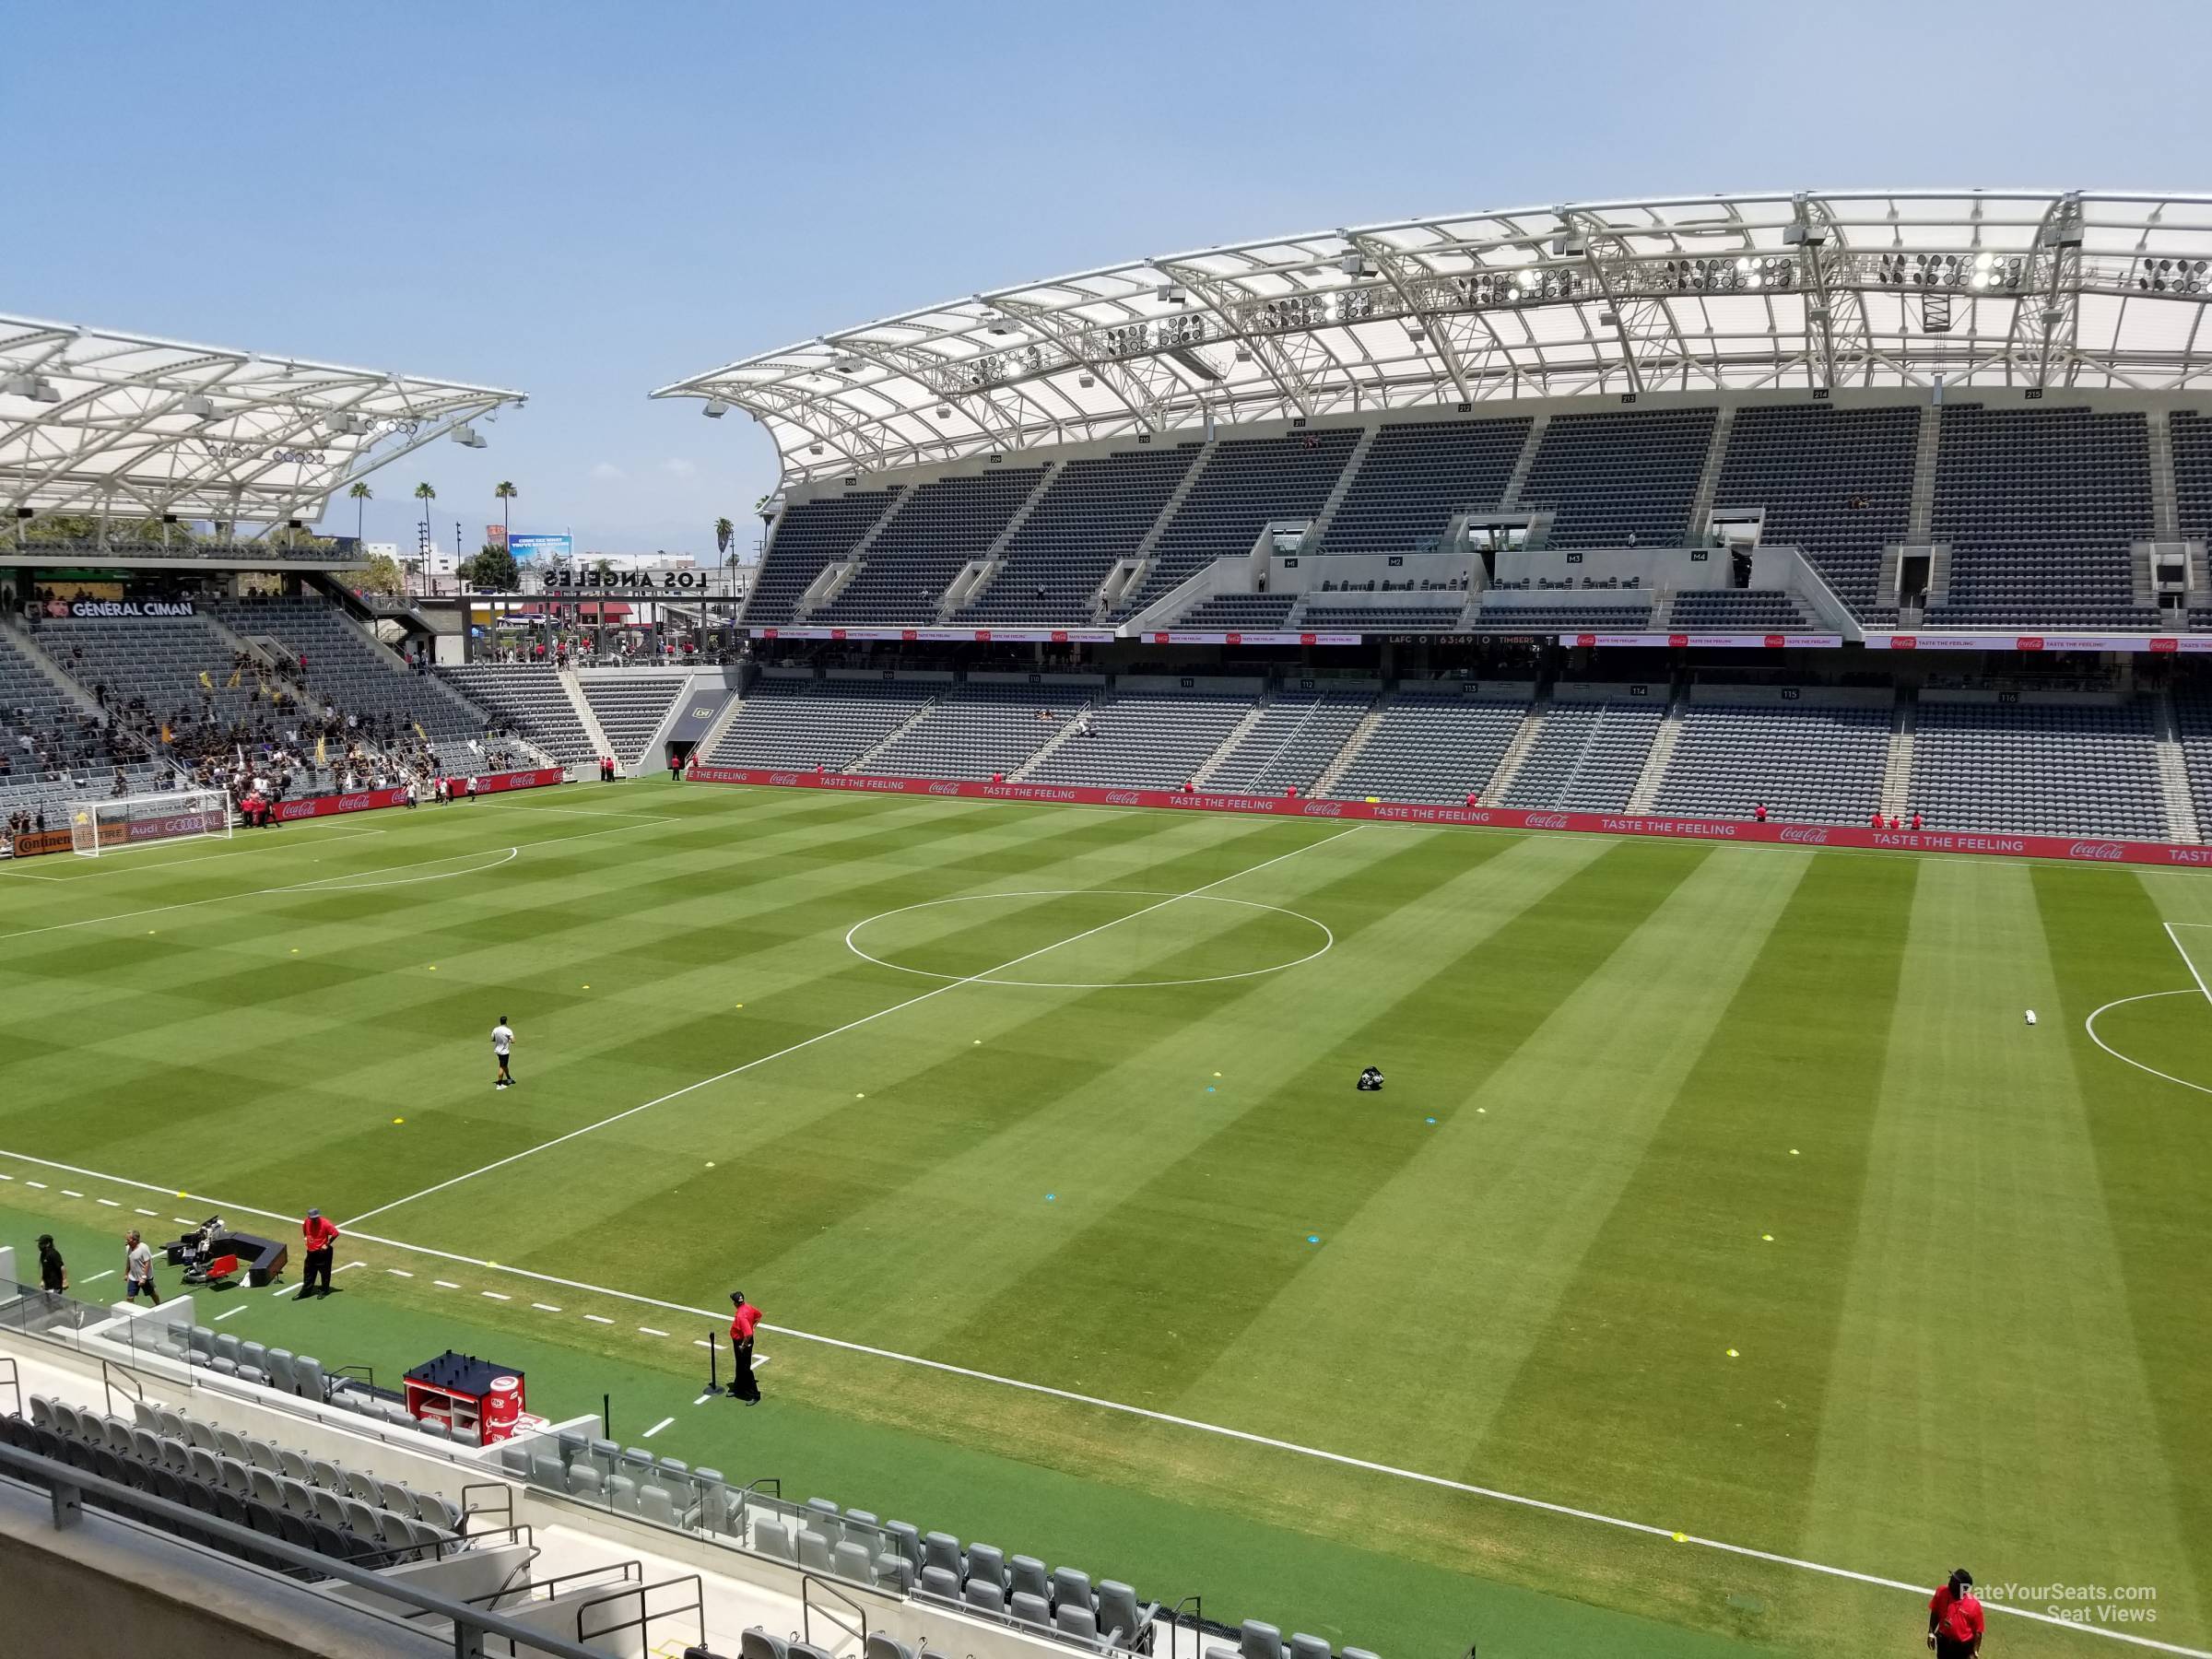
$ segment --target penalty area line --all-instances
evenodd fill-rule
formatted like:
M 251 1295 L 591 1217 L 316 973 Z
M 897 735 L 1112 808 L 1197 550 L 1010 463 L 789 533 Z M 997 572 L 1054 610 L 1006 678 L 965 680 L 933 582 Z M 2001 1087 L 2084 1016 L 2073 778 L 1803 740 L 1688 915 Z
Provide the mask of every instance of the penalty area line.
M 1070 1403 L 1411 1483 L 1736 1557 L 1875 1588 L 1924 1597 L 1924 1584 L 1823 1563 L 1522 1494 L 1475 1484 L 1147 1407 L 763 1321 L 761 1328 L 795 1340 Z M 377 1235 L 355 1233 L 359 1241 L 682 1314 L 723 1324 L 724 1313 Z M 2212 1651 L 2168 1642 L 1990 1600 L 1984 1610 L 2188 1659 L 2212 1659 Z M 174 1191 L 133 1179 L 105 1174 L 0 1148 L 1 1157 L 148 1191 Z M 251 1206 L 222 1204 L 219 1207 L 279 1220 L 295 1218 Z M 604 1316 L 585 1314 L 596 1324 L 614 1324 Z

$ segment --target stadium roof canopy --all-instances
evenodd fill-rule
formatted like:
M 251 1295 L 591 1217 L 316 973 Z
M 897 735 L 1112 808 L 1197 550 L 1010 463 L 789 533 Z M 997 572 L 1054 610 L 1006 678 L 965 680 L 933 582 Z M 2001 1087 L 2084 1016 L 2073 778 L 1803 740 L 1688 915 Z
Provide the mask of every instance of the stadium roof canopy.
M 1582 394 L 1923 385 L 2180 389 L 2212 372 L 2212 196 L 2004 190 L 1774 194 L 1576 205 L 1452 215 L 1216 247 L 995 289 L 750 357 L 655 391 L 749 411 L 771 430 L 790 482 L 1031 445 L 1242 421 Z
M 481 442 L 469 423 L 525 401 L 517 392 L 0 315 L 0 502 L 44 512 L 103 513 L 132 521 L 162 515 L 269 525 L 319 517 L 327 500 L 363 476 L 448 433 Z

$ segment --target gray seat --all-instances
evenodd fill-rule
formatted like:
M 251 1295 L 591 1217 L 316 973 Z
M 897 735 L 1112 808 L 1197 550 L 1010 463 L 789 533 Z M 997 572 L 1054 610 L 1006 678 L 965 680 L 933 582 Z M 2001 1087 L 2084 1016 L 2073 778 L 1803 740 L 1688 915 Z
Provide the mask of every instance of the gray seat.
M 241 1346 L 240 1337 L 228 1333 L 215 1333 L 213 1338 L 214 1356 L 218 1359 L 228 1360 L 235 1367 L 241 1361 Z
M 1073 1606 L 1093 1611 L 1095 1605 L 1088 1573 L 1063 1566 L 1053 1571 L 1051 1583 L 1051 1598 L 1055 1606 Z
M 874 1565 L 876 1581 L 878 1587 L 902 1594 L 910 1594 L 917 1582 L 912 1563 L 900 1555 L 887 1550 L 877 1555 Z
M 186 1419 L 186 1438 L 192 1446 L 213 1453 L 218 1449 L 211 1424 L 197 1418 Z
M 1241 1659 L 1283 1659 L 1283 1644 L 1278 1628 L 1263 1621 L 1247 1620 L 1242 1623 L 1240 1645 Z
M 1053 1620 L 1052 1611 L 1044 1596 L 1031 1593 L 1017 1591 L 1009 1598 L 1008 1605 L 1012 1617 L 1022 1623 L 1042 1628 L 1049 1628 Z
M 644 1519 L 673 1527 L 677 1521 L 673 1501 L 666 1488 L 655 1482 L 640 1488 L 638 1494 L 640 1513 Z
M 1053 1596 L 1045 1563 L 1036 1559 L 1024 1555 L 1017 1555 L 1008 1561 L 1008 1585 L 1011 1592 L 1035 1594 L 1050 1602 Z
M 1332 1659 L 1332 1650 L 1329 1642 L 1323 1639 L 1307 1634 L 1294 1632 L 1290 1638 L 1289 1650 L 1292 1659 Z
M 925 1571 L 933 1567 L 947 1571 L 957 1580 L 960 1577 L 962 1570 L 961 1555 L 958 1540 L 949 1535 L 940 1532 L 931 1532 L 924 1536 L 922 1566 Z
M 163 1463 L 160 1438 L 147 1430 L 141 1429 L 133 1430 L 133 1456 L 148 1468 L 160 1466 Z
M 269 1374 L 272 1386 L 283 1392 L 291 1393 L 295 1390 L 294 1357 L 289 1350 L 277 1347 L 269 1347 L 265 1350 L 265 1368 Z
M 829 1653 L 821 1648 L 802 1641 L 793 1641 L 788 1645 L 789 1659 L 830 1659 Z
M 189 1443 L 189 1433 L 180 1414 L 167 1409 L 158 1409 L 156 1414 L 159 1426 L 158 1432 L 164 1437 Z
M 405 1487 L 396 1483 L 379 1480 L 377 1484 L 379 1496 L 375 1501 L 382 1509 L 412 1519 L 418 1511 L 413 1494 Z
M 1129 1584 L 1106 1579 L 1098 1584 L 1095 1610 L 1099 1630 L 1121 1646 L 1130 1646 L 1138 1634 L 1143 1618 L 1134 1589 Z
M 278 1473 L 307 1484 L 315 1484 L 312 1465 L 304 1454 L 288 1448 L 277 1448 Z
M 565 1489 L 567 1473 L 559 1457 L 540 1453 L 531 1458 L 527 1473 L 532 1483 L 551 1490 Z
M 250 1464 L 275 1473 L 282 1470 L 279 1450 L 274 1443 L 250 1435 L 246 1440 Z
M 134 1425 L 150 1431 L 159 1432 L 159 1415 L 155 1406 L 141 1398 L 133 1400 Z
M 119 1417 L 108 1416 L 102 1419 L 106 1443 L 110 1450 L 126 1457 L 132 1451 L 131 1426 Z
M 324 1376 L 319 1361 L 311 1356 L 300 1355 L 293 1359 L 294 1391 L 299 1396 L 319 1401 L 325 1397 Z
M 263 1343 L 241 1339 L 240 1346 L 239 1362 L 241 1369 L 250 1368 L 268 1372 L 268 1351 Z
M 240 1368 L 232 1359 L 218 1355 L 209 1362 L 208 1370 L 217 1376 L 234 1378 L 240 1376 Z
M 787 1659 L 787 1646 L 783 1640 L 757 1626 L 747 1629 L 740 1634 L 739 1659 Z
M 958 1600 L 961 1592 L 958 1576 L 944 1567 L 930 1565 L 923 1568 L 920 1576 L 920 1587 L 924 1592 L 948 1600 Z
M 789 1527 L 781 1522 L 764 1519 L 756 1524 L 753 1530 L 753 1545 L 758 1552 L 774 1559 L 789 1562 L 797 1559 Z
M 414 1493 L 419 1518 L 450 1533 L 465 1532 L 465 1516 L 460 1506 L 442 1493 L 431 1491 L 418 1491 Z
M 347 1500 L 342 1505 L 347 1529 L 358 1536 L 372 1540 L 381 1538 L 382 1531 L 377 1516 L 377 1512 L 368 1505 L 356 1500 Z
M 881 1630 L 868 1633 L 865 1639 L 863 1659 L 914 1659 L 913 1651 L 908 1644 Z
M 996 1583 L 985 1579 L 975 1579 L 969 1582 L 963 1592 L 963 1598 L 969 1606 L 986 1612 L 998 1613 L 1005 1611 L 1006 1600 L 1003 1589 Z
M 345 1501 L 334 1491 L 318 1488 L 312 1493 L 315 1520 L 341 1531 L 346 1529 L 346 1513 Z
M 866 1547 L 845 1538 L 837 1543 L 832 1553 L 833 1569 L 839 1576 L 864 1584 L 871 1584 L 875 1582 L 872 1559 Z
M 386 1547 L 396 1551 L 412 1548 L 416 1542 L 415 1533 L 406 1518 L 388 1511 L 379 1514 L 380 1535 Z
M 214 1357 L 214 1333 L 207 1327 L 195 1324 L 190 1328 L 188 1338 L 189 1353 L 194 1363 L 204 1364 Z
M 917 1530 L 912 1524 L 893 1519 L 885 1525 L 890 1546 L 908 1560 L 918 1573 L 924 1561 L 921 1539 Z
M 345 1477 L 335 1463 L 326 1459 L 317 1458 L 308 1461 L 312 1485 L 316 1488 L 335 1492 L 344 1490 Z
M 597 1500 L 603 1498 L 604 1478 L 596 1467 L 587 1460 L 580 1460 L 567 1471 L 566 1488 L 571 1495 Z
M 189 1451 L 190 1471 L 192 1477 L 212 1487 L 221 1485 L 220 1470 L 215 1453 L 194 1445 Z
M 243 1440 L 236 1431 L 218 1427 L 214 1430 L 217 1443 L 216 1448 L 218 1455 L 229 1457 L 241 1463 L 247 1463 L 250 1459 Z
M 1007 1586 L 1007 1577 L 1003 1554 L 996 1546 L 978 1543 L 970 1545 L 966 1553 L 966 1579 L 971 1584 L 979 1579 L 998 1588 L 1003 1594 Z
M 692 1471 L 698 1508 L 688 1523 L 716 1532 L 730 1531 L 730 1494 L 724 1478 L 720 1470 L 701 1465 Z
M 1089 1609 L 1070 1604 L 1062 1606 L 1054 1610 L 1054 1625 L 1062 1633 L 1086 1641 L 1096 1641 L 1100 1633 L 1098 1620 Z
M 829 1535 L 815 1525 L 802 1525 L 798 1535 L 798 1558 L 801 1566 L 810 1571 L 828 1572 L 832 1571 L 831 1543 Z
M 248 1465 L 238 1459 L 225 1457 L 218 1460 L 222 1488 L 242 1500 L 252 1495 Z
M 314 1516 L 315 1511 L 313 1490 L 301 1482 L 280 1477 L 277 1483 L 283 1498 L 283 1508 L 303 1518 Z

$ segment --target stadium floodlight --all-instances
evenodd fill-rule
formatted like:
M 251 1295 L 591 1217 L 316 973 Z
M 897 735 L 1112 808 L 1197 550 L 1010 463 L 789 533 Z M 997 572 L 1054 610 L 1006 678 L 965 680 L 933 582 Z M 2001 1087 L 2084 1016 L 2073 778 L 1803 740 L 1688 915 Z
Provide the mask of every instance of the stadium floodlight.
M 948 404 L 938 404 L 935 408 L 935 417 L 940 419 L 946 419 L 951 418 L 952 410 Z
M 168 841 L 201 838 L 231 839 L 232 818 L 228 795 L 220 788 L 190 791 L 80 801 L 69 809 L 73 853 L 91 857 Z
M 703 405 L 702 413 L 707 418 L 717 419 L 722 418 L 726 413 L 730 406 L 724 400 L 717 398 L 711 398 Z
M 1096 385 L 1095 376 L 1088 371 L 1078 375 L 1077 382 L 1080 388 L 1088 389 Z
M 192 394 L 183 399 L 180 406 L 182 413 L 193 418 L 205 421 L 214 418 L 216 411 L 213 400 L 204 394 Z
M 18 372 L 0 382 L 0 392 L 45 403 L 59 403 L 62 394 L 53 382 L 41 376 L 28 372 Z
M 474 449 L 482 449 L 488 447 L 488 441 L 470 426 L 465 423 L 454 428 L 451 435 L 453 441 L 461 445 Z

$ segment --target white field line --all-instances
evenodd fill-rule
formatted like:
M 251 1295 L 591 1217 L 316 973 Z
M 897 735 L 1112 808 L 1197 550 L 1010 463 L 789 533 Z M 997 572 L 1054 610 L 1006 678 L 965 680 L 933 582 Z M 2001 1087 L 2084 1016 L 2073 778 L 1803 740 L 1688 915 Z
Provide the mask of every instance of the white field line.
M 1677 1538 L 1674 1529 L 1413 1470 L 1225 1426 L 763 1321 L 761 1327 L 805 1342 L 1079 1405 L 1361 1471 L 1661 1539 Z M 719 1328 L 727 1317 L 722 1312 L 477 1258 L 440 1249 L 364 1233 L 354 1235 L 360 1241 L 703 1319 Z M 1683 1532 L 1678 1542 L 1721 1553 L 1924 1598 L 1925 1584 L 1852 1570 Z M 1985 1610 L 2190 1659 L 2212 1659 L 2212 1652 L 2059 1618 L 2027 1607 L 1985 1601 Z M 160 1192 L 153 1183 L 84 1170 L 0 1148 L 0 1157 L 92 1176 L 124 1186 Z M 286 1221 L 293 1218 L 250 1206 L 228 1204 L 199 1194 L 219 1208 Z M 604 1315 L 585 1314 L 594 1324 L 612 1324 Z
M 502 849 L 489 848 L 279 886 L 226 894 L 0 934 L 0 942 L 24 937 L 263 896 L 303 892 L 363 890 L 476 875 L 512 861 L 524 850 L 628 830 L 640 826 L 623 823 L 603 830 L 544 838 Z M 358 879 L 504 852 L 495 865 L 393 882 L 364 881 Z
M 672 1416 L 662 1419 L 653 1427 L 643 1431 L 642 1438 L 652 1438 L 673 1424 L 675 1420 Z
M 69 883 L 101 878 L 112 879 L 124 875 L 164 871 L 239 857 L 272 854 L 293 849 L 317 847 L 329 841 L 387 834 L 386 830 L 350 826 L 342 819 L 326 819 L 322 821 L 336 828 L 316 835 L 314 820 L 286 826 L 288 836 L 273 844 L 260 843 L 236 851 L 171 859 L 159 863 L 143 862 L 101 865 L 96 860 L 93 867 L 73 877 L 36 875 L 27 871 L 14 871 L 29 878 Z M 299 830 L 311 832 L 300 837 Z
M 1167 896 L 1154 903 L 1025 953 L 989 969 L 947 982 L 628 1109 L 355 1216 L 341 1225 L 349 1229 L 362 1221 L 441 1192 L 603 1128 L 959 989 L 982 982 L 1046 954 L 1256 873 L 1357 832 L 1362 826 L 1355 825 L 1183 892 Z
M 2197 994 L 2188 987 L 2176 990 L 2148 993 L 2118 999 L 2096 1009 L 2085 1020 L 2085 1030 L 2096 1045 L 2115 1059 L 2159 1078 L 2200 1092 L 2212 1093 L 2212 1087 L 2177 1077 L 2151 1066 L 2114 1048 L 2104 1041 L 2097 1029 L 2097 1019 L 2111 1009 L 2136 1002 L 2169 996 L 2190 996 Z
M 2196 984 L 2208 1002 L 2212 1002 L 2212 987 L 2208 987 L 2203 974 L 2191 958 L 2177 931 L 2179 927 L 2206 927 L 2212 924 L 2176 924 L 2168 921 L 2163 925 L 2169 938 L 2182 958 Z
M 219 1323 L 246 1311 L 246 1306 L 242 1304 L 225 1312 L 215 1316 L 214 1323 Z

